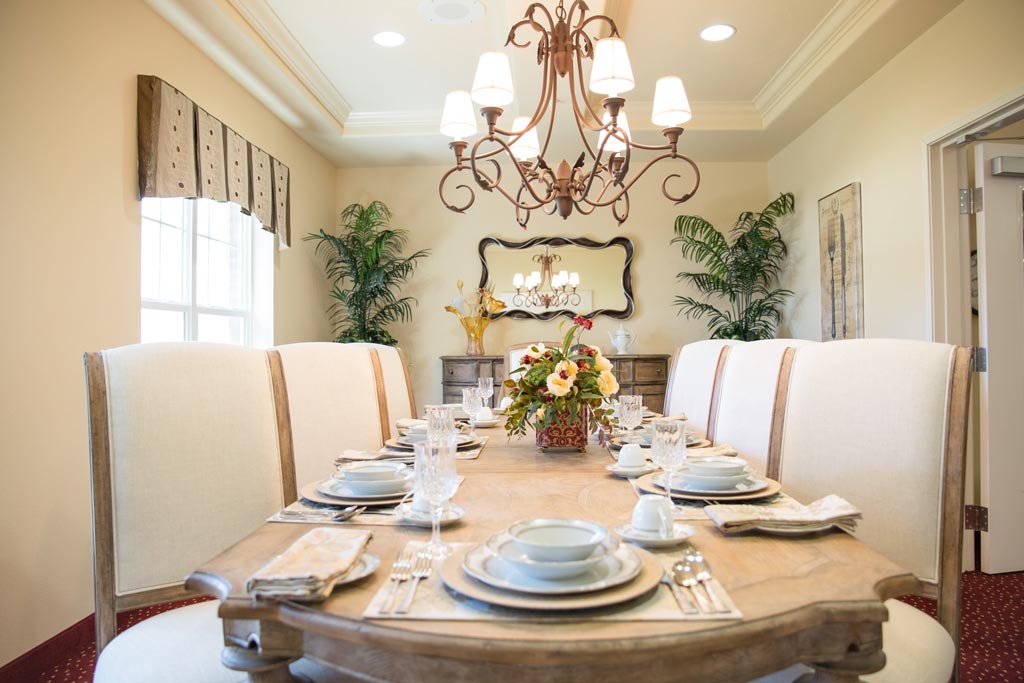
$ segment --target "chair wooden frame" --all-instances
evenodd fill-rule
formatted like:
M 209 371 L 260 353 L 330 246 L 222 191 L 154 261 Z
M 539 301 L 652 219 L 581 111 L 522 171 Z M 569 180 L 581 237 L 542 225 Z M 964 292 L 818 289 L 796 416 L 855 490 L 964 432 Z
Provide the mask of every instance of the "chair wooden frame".
M 720 349 L 716 364 L 708 413 L 708 422 L 703 427 L 706 438 L 714 442 L 713 433 L 718 410 L 718 403 L 721 395 L 722 379 L 731 345 L 725 345 Z M 671 404 L 671 395 L 677 372 L 679 357 L 685 345 L 680 345 L 675 350 L 670 358 L 669 372 L 667 380 L 663 408 L 665 415 L 673 415 L 679 413 L 679 408 Z M 688 422 L 691 417 L 687 415 Z
M 951 636 L 959 651 L 960 608 L 966 459 L 971 386 L 973 371 L 974 348 L 955 346 L 951 356 L 943 460 L 943 479 L 940 511 L 938 576 L 936 583 L 920 582 L 923 595 L 937 600 L 938 620 Z M 779 479 L 781 474 L 782 447 L 787 399 L 793 364 L 798 348 L 788 348 L 785 353 L 779 372 L 767 470 L 768 477 Z
M 117 634 L 116 615 L 120 611 L 199 596 L 198 592 L 186 589 L 184 584 L 145 590 L 120 596 L 116 594 L 115 579 L 113 500 L 107 382 L 104 357 L 101 351 L 84 353 L 89 423 L 94 545 L 96 651 L 98 655 Z M 268 350 L 267 358 L 272 384 L 282 477 L 282 493 L 286 505 L 297 499 L 292 435 L 288 409 L 287 389 L 282 370 L 280 355 L 275 350 Z

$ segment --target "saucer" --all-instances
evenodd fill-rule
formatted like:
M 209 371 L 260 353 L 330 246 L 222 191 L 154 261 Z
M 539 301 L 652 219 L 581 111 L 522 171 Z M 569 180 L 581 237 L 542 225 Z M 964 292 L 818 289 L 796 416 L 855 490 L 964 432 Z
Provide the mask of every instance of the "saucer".
M 635 467 L 624 467 L 615 463 L 606 466 L 606 470 L 619 477 L 628 478 L 638 477 L 655 471 L 657 468 L 651 464 L 647 464 L 643 466 Z
M 499 418 L 495 418 L 490 420 L 477 420 L 475 424 L 476 428 L 490 428 L 498 426 L 500 420 Z
M 695 532 L 692 526 L 678 522 L 674 522 L 672 537 L 664 537 L 657 533 L 634 529 L 631 523 L 623 524 L 614 528 L 615 533 L 624 539 L 641 546 L 654 548 L 669 547 L 682 543 L 692 537 Z
M 425 513 L 413 510 L 411 501 L 407 501 L 396 506 L 395 513 L 400 520 L 411 525 L 430 528 L 432 525 L 432 519 L 430 513 Z M 449 507 L 443 512 L 440 521 L 442 527 L 449 525 L 460 519 L 466 514 L 466 510 L 461 506 L 453 503 L 449 503 Z

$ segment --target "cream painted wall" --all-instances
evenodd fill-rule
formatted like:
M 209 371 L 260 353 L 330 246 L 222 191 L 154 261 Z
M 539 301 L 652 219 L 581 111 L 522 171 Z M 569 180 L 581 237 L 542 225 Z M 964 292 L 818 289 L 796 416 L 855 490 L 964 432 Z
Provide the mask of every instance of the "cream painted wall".
M 679 344 L 707 337 L 705 324 L 676 315 L 672 302 L 683 290 L 674 277 L 685 266 L 676 246 L 670 246 L 675 216 L 684 213 L 699 213 L 720 227 L 730 227 L 741 210 L 762 208 L 770 198 L 764 163 L 701 163 L 702 185 L 695 197 L 679 207 L 666 201 L 660 194 L 660 176 L 645 177 L 633 190 L 631 217 L 621 229 L 608 212 L 582 217 L 574 214 L 567 220 L 536 213 L 525 232 L 515 224 L 513 208 L 501 196 L 484 193 L 464 215 L 446 210 L 437 196 L 437 183 L 445 168 L 417 167 L 346 169 L 338 170 L 338 210 L 353 202 L 384 201 L 394 212 L 393 225 L 410 230 L 410 250 L 429 247 L 434 253 L 421 264 L 406 292 L 419 299 L 412 322 L 397 326 L 393 332 L 409 356 L 418 404 L 440 401 L 440 356 L 465 353 L 466 337 L 456 318 L 442 309 L 456 293 L 456 281 L 461 278 L 470 287 L 479 281 L 481 270 L 476 248 L 482 236 L 497 236 L 516 241 L 536 236 L 585 236 L 603 242 L 621 234 L 633 240 L 636 249 L 633 270 L 636 312 L 625 324 L 640 336 L 634 350 L 643 353 L 670 353 Z M 486 353 L 501 354 L 509 343 L 557 338 L 560 319 L 546 322 L 503 319 L 491 323 L 484 340 Z M 611 349 L 606 333 L 615 330 L 619 321 L 600 317 L 586 338 L 605 349 Z
M 0 121 L 0 189 L 4 238 L 0 258 L 0 289 L 3 293 L 2 357 L 6 359 L 0 428 L 3 438 L 0 496 L 7 513 L 0 515 L 0 598 L 5 616 L 0 622 L 0 665 L 93 612 L 93 585 L 87 428 L 82 352 L 138 342 L 140 282 L 140 206 L 137 200 L 135 120 L 137 74 L 155 74 L 167 80 L 291 168 L 293 234 L 334 220 L 336 169 L 140 0 L 53 1 L 7 0 L 0 4 L 0 86 L 5 94 Z M 327 291 L 310 245 L 296 240 L 297 246 L 278 255 L 275 271 L 275 335 L 277 343 L 330 338 L 322 307 Z
M 783 283 L 799 293 L 789 312 L 791 336 L 820 339 L 817 199 L 851 182 L 860 181 L 862 189 L 865 320 L 866 336 L 930 339 L 929 243 L 926 150 L 928 138 L 958 122 L 965 122 L 1024 90 L 1024 43 L 1019 36 L 1024 21 L 1024 3 L 1019 0 L 965 0 L 769 161 L 768 172 L 772 191 L 794 191 L 798 210 L 792 229 L 792 261 Z

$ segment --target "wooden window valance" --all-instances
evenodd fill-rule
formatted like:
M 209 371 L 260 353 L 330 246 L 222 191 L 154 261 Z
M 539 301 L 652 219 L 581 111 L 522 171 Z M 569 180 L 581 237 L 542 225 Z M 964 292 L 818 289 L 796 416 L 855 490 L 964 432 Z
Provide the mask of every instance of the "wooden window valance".
M 155 76 L 138 75 L 138 143 L 139 189 L 141 197 L 174 197 L 203 198 L 236 203 L 245 214 L 254 216 L 267 231 L 277 234 L 282 246 L 290 245 L 290 188 L 288 167 L 245 139 L 172 86 Z

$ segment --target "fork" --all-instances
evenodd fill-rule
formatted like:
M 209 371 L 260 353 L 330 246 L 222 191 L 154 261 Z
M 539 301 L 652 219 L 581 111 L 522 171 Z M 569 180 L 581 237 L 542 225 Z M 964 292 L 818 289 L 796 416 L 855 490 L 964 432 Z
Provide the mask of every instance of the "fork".
M 393 564 L 389 579 L 391 583 L 391 589 L 385 603 L 380 610 L 382 614 L 391 612 L 397 597 L 399 584 L 410 579 L 413 557 L 412 551 L 407 550 L 403 550 L 398 556 Z
M 725 605 L 718 594 L 713 588 L 710 582 L 712 578 L 709 568 L 701 552 L 692 546 L 687 551 L 687 559 L 692 565 L 695 571 L 695 579 L 702 584 L 712 602 L 716 612 L 722 613 L 731 611 Z
M 403 614 L 408 612 L 420 580 L 428 578 L 431 574 L 432 570 L 432 561 L 428 553 L 422 551 L 416 555 L 416 562 L 411 574 L 412 578 L 412 583 L 404 599 L 399 607 L 393 611 L 398 614 Z

